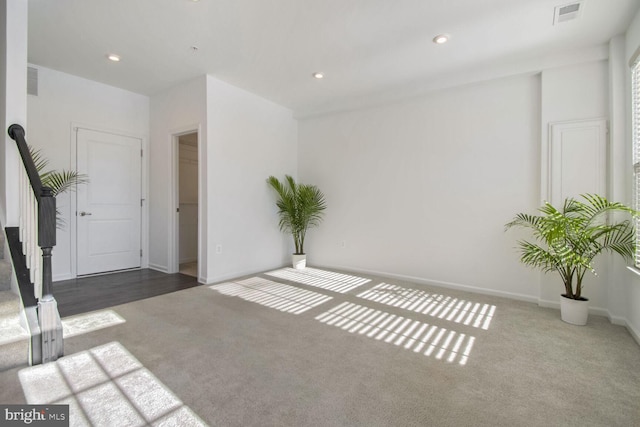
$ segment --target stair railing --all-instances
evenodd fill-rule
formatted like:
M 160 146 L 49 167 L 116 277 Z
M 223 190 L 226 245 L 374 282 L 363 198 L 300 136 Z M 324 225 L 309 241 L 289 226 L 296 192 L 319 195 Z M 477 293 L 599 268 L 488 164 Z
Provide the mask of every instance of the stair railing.
M 22 244 L 22 254 L 29 273 L 28 277 L 32 287 L 28 290 L 32 295 L 22 296 L 23 302 L 37 300 L 37 317 L 38 331 L 31 330 L 30 364 L 44 363 L 55 360 L 63 354 L 63 343 L 62 328 L 56 300 L 53 296 L 51 254 L 56 242 L 56 200 L 50 188 L 43 185 L 26 142 L 24 129 L 19 124 L 12 124 L 8 130 L 9 136 L 16 141 L 23 165 L 19 178 L 19 239 Z M 20 293 L 24 292 L 23 286 Z M 23 304 L 26 310 L 27 304 Z

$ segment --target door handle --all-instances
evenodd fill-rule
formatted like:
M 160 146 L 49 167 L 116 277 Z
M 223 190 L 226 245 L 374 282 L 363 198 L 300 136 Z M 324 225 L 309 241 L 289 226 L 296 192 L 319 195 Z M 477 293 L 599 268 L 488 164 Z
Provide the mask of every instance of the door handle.
M 88 212 L 86 212 L 82 211 L 81 213 L 80 211 L 80 216 L 85 216 L 92 215 L 92 213 Z

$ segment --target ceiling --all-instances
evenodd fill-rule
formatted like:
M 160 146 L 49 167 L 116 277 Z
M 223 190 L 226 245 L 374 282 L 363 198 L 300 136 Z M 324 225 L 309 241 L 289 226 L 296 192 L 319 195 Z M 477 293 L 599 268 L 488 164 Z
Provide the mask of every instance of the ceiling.
M 576 20 L 553 26 L 554 6 L 568 4 L 568 0 L 199 0 L 29 0 L 29 62 L 150 96 L 189 79 L 208 74 L 289 108 L 299 116 L 379 102 L 453 84 L 453 75 L 466 76 L 458 82 L 478 80 L 520 63 L 539 63 L 540 58 L 563 58 L 589 49 L 602 48 L 612 37 L 625 31 L 640 4 L 640 0 L 584 0 L 581 16 Z M 436 45 L 431 39 L 442 32 L 452 35 L 448 44 Z M 116 63 L 106 60 L 108 53 L 120 54 L 122 61 Z M 312 74 L 319 71 L 326 75 L 322 80 L 313 79 Z

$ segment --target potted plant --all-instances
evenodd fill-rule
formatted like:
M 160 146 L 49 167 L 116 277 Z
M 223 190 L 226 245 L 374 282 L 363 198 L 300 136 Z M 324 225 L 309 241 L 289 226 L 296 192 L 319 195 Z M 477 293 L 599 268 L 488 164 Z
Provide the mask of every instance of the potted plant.
M 560 299 L 562 320 L 569 323 L 581 325 L 586 324 L 588 315 L 588 299 L 582 296 L 583 279 L 587 271 L 595 272 L 592 262 L 597 255 L 605 251 L 618 254 L 627 260 L 633 259 L 635 252 L 635 233 L 631 218 L 613 221 L 609 212 L 619 211 L 634 215 L 638 213 L 623 204 L 612 202 L 601 196 L 592 194 L 581 195 L 584 201 L 580 201 L 573 198 L 567 198 L 561 210 L 557 209 L 549 203 L 545 203 L 539 210 L 542 215 L 517 214 L 513 221 L 505 225 L 507 229 L 515 226 L 531 229 L 538 243 L 533 243 L 525 240 L 519 241 L 519 249 L 522 263 L 540 269 L 544 272 L 557 272 L 561 276 L 565 290 Z
M 54 170 L 45 170 L 49 162 L 43 155 L 41 150 L 28 146 L 29 151 L 41 180 L 43 186 L 48 187 L 52 190 L 52 194 L 55 198 L 60 194 L 70 191 L 74 191 L 76 185 L 81 185 L 89 182 L 88 176 L 84 174 L 80 174 L 76 171 L 72 170 L 64 170 L 60 171 Z M 56 225 L 58 229 L 64 229 L 65 222 L 60 211 L 56 209 Z
M 281 183 L 276 177 L 270 176 L 266 182 L 275 190 L 278 196 L 276 203 L 280 219 L 279 224 L 280 230 L 291 234 L 294 240 L 295 252 L 292 257 L 293 268 L 304 269 L 306 265 L 306 256 L 304 250 L 304 245 L 306 233 L 309 228 L 319 225 L 326 207 L 323 193 L 314 185 L 297 184 L 292 176 L 286 175 L 285 183 Z

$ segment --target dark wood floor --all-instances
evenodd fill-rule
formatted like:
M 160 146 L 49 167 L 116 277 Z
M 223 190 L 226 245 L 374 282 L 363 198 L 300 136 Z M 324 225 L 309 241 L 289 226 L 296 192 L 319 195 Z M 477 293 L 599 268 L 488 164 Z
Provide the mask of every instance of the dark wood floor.
M 181 274 L 167 274 L 147 269 L 130 271 L 56 282 L 53 283 L 53 290 L 58 306 L 61 317 L 73 315 L 110 307 L 134 301 L 152 297 L 200 285 L 194 277 Z

